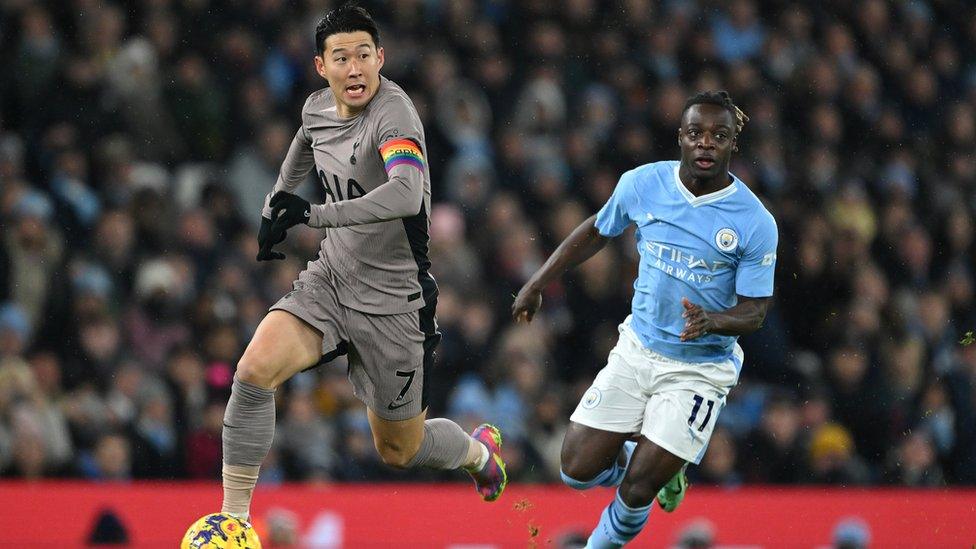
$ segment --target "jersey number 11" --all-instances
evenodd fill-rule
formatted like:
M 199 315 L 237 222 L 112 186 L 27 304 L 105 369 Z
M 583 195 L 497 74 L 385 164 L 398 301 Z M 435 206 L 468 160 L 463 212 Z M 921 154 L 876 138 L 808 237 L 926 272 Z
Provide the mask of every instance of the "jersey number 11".
M 707 403 L 707 412 L 701 424 L 698 428 L 699 433 L 703 431 L 711 418 L 714 404 L 713 400 L 706 400 L 701 396 L 696 394 L 693 398 L 695 403 L 687 424 L 692 427 L 697 417 L 704 401 Z

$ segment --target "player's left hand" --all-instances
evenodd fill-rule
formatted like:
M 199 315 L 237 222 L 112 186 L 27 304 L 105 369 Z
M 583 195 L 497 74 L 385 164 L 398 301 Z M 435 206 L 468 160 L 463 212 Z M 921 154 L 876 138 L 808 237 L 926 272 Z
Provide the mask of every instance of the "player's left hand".
M 512 306 L 512 317 L 517 322 L 531 322 L 533 318 L 540 308 L 542 304 L 542 293 L 540 290 L 533 288 L 530 284 L 526 284 L 518 293 Z
M 286 236 L 285 232 L 281 231 L 276 233 L 272 230 L 273 224 L 271 219 L 262 216 L 260 229 L 258 235 L 259 251 L 256 257 L 257 261 L 264 261 L 281 260 L 285 259 L 285 254 L 280 252 L 275 252 L 272 248 L 277 244 L 284 240 Z
M 680 336 L 680 341 L 690 341 L 707 334 L 715 327 L 715 323 L 709 315 L 701 306 L 694 304 L 687 299 L 683 297 L 681 302 L 684 309 L 682 317 L 686 319 L 685 327 Z
M 272 232 L 283 232 L 296 225 L 301 224 L 308 224 L 310 217 L 311 207 L 309 202 L 294 194 L 283 191 L 279 191 L 272 196 L 269 205 L 273 211 L 271 217 L 274 222 L 272 228 Z

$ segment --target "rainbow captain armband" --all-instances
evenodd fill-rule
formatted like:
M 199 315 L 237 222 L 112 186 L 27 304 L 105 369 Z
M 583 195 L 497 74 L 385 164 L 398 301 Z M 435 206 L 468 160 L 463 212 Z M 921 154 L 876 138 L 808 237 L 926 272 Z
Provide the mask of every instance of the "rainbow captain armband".
M 423 154 L 418 144 L 414 140 L 403 138 L 388 141 L 384 143 L 378 148 L 385 165 L 385 169 L 388 174 L 395 166 L 405 165 L 411 165 L 423 171 L 424 167 L 424 159 Z

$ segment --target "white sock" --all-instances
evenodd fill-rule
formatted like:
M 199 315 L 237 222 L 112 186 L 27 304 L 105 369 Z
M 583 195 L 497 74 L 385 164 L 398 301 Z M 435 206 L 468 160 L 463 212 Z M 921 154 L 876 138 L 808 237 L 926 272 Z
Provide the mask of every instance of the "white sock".
M 464 468 L 470 472 L 476 472 L 480 471 L 484 468 L 488 461 L 490 454 L 487 447 L 483 444 L 479 442 L 478 445 L 481 451 L 480 456 L 476 462 L 470 467 Z
M 260 466 L 232 465 L 224 463 L 222 468 L 223 488 L 224 494 L 221 512 L 246 521 L 249 515 L 249 509 L 254 488 L 257 482 Z

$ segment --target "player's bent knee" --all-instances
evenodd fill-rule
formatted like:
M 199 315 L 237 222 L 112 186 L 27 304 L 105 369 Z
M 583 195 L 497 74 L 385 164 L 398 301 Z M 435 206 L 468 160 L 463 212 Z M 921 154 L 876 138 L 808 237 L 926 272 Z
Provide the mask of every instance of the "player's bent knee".
M 313 366 L 321 355 L 321 333 L 290 314 L 282 311 L 272 311 L 261 323 L 238 363 L 237 376 L 241 380 L 264 388 L 275 389 L 294 374 L 308 367 Z
M 402 469 L 407 468 L 419 448 L 409 448 L 393 444 L 386 443 L 376 444 L 376 448 L 384 464 L 395 468 Z
M 601 464 L 593 463 L 584 453 L 571 451 L 564 446 L 561 455 L 561 461 L 560 468 L 564 483 L 574 487 L 566 478 L 574 480 L 578 483 L 586 483 L 592 480 L 600 474 L 605 468 Z
M 601 473 L 603 469 L 597 465 L 587 462 L 577 456 L 567 460 L 565 455 L 560 468 L 561 475 L 563 482 L 569 486 L 579 489 L 585 489 L 591 487 L 588 484 L 593 481 Z
M 251 354 L 245 353 L 238 362 L 236 373 L 237 378 L 243 381 L 259 387 L 270 389 L 275 389 L 281 382 L 276 379 L 280 368 L 276 368 L 270 361 L 257 358 Z
M 641 480 L 633 481 L 626 478 L 619 488 L 619 493 L 621 498 L 625 504 L 631 507 L 642 507 L 647 505 L 654 501 L 660 488 L 645 480 Z
M 594 478 L 585 480 L 578 479 L 569 474 L 564 470 L 561 469 L 560 473 L 562 482 L 569 487 L 579 490 L 585 490 L 594 487 L 599 484 L 598 479 Z
M 654 501 L 658 492 L 671 477 L 662 478 L 662 472 L 659 467 L 651 466 L 657 462 L 638 459 L 633 459 L 619 488 L 620 498 L 630 507 L 642 507 Z

